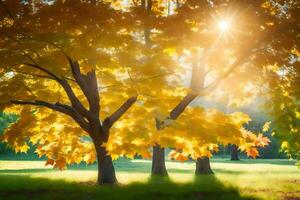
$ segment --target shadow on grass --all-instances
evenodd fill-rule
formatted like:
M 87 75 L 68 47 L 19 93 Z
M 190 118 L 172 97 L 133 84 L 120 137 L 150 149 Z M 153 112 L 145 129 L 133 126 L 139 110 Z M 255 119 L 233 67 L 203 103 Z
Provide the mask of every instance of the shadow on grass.
M 150 179 L 148 183 L 135 183 L 127 185 L 105 186 L 87 185 L 87 183 L 72 183 L 63 181 L 38 178 L 33 178 L 26 176 L 2 175 L 0 177 L 0 199 L 19 199 L 17 200 L 24 199 L 47 199 L 51 200 L 55 199 L 85 200 L 94 199 L 117 200 L 151 200 L 155 199 L 164 200 L 194 200 L 198 199 L 213 200 L 228 200 L 241 199 L 245 200 L 256 199 L 253 197 L 249 197 L 241 196 L 236 188 L 225 186 L 213 176 L 202 176 L 197 178 L 194 183 L 186 184 L 176 184 L 168 179 L 154 178 Z

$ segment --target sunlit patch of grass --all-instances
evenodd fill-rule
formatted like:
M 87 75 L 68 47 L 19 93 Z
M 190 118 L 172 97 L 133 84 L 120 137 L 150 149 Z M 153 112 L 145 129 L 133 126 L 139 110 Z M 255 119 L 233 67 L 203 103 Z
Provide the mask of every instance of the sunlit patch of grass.
M 287 196 L 300 197 L 300 170 L 295 166 L 293 161 L 285 160 L 250 160 L 246 159 L 241 161 L 233 162 L 223 159 L 212 159 L 212 167 L 215 173 L 215 177 L 224 185 L 228 187 L 237 187 L 243 195 L 254 195 L 266 199 L 281 199 Z M 77 166 L 72 166 L 67 170 L 64 171 L 54 170 L 48 167 L 44 167 L 44 161 L 0 161 L 0 179 L 5 175 L 14 175 L 18 176 L 22 175 L 27 177 L 36 178 L 46 178 L 52 180 L 63 180 L 67 182 L 95 182 L 97 174 L 96 165 L 88 166 L 84 164 Z M 148 183 L 152 163 L 148 160 L 128 160 L 122 159 L 115 162 L 118 180 L 122 184 L 131 184 L 135 182 L 142 184 Z M 166 164 L 168 169 L 171 181 L 181 184 L 187 184 L 194 181 L 194 170 L 195 166 L 194 162 L 187 162 L 183 164 L 176 162 L 168 161 Z

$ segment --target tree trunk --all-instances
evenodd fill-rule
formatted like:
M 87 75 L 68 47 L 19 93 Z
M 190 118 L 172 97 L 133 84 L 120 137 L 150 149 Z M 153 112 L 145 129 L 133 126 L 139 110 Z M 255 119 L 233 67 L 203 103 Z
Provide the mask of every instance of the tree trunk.
M 153 148 L 152 165 L 152 170 L 151 175 L 154 176 L 168 176 L 167 170 L 165 164 L 165 149 L 160 147 L 160 145 L 155 145 Z
M 231 151 L 230 149 L 231 153 L 231 160 L 234 161 L 238 161 L 239 160 L 238 151 L 238 147 L 234 144 L 232 145 L 231 146 Z
M 96 150 L 97 154 L 98 166 L 98 178 L 97 182 L 99 185 L 108 184 L 112 185 L 117 183 L 116 174 L 115 176 L 115 171 L 111 156 L 106 154 L 108 153 L 107 152 L 105 147 L 98 147 Z
M 202 158 L 198 158 L 196 162 L 196 168 L 195 175 L 207 175 L 214 174 L 211 168 L 210 163 L 210 159 L 208 157 L 204 157 Z

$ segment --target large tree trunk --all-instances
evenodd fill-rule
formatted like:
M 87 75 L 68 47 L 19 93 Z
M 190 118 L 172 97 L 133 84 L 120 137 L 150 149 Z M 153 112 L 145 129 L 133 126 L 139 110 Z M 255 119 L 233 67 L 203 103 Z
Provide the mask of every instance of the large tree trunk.
M 108 153 L 107 152 L 105 147 L 97 147 L 96 150 L 97 154 L 98 166 L 98 178 L 97 182 L 99 185 L 108 184 L 112 185 L 117 183 L 116 174 L 115 176 L 115 171 L 111 156 L 106 154 Z
M 162 149 L 160 145 L 155 145 L 153 148 L 152 165 L 152 170 L 151 175 L 154 176 L 168 176 L 167 170 L 165 164 L 165 150 L 163 147 Z
M 238 147 L 234 144 L 232 145 L 231 146 L 231 150 L 230 148 L 231 154 L 231 160 L 234 161 L 238 161 L 239 160 L 238 151 Z
M 214 174 L 211 168 L 210 163 L 210 159 L 208 157 L 204 157 L 202 158 L 198 158 L 196 162 L 196 168 L 195 175 L 207 175 Z

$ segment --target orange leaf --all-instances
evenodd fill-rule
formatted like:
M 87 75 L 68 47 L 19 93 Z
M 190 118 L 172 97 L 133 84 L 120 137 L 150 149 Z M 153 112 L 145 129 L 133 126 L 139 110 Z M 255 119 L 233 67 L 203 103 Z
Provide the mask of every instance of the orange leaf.
M 58 169 L 62 170 L 66 168 L 66 160 L 62 158 L 55 161 L 55 163 L 54 168 L 58 168 Z
M 246 151 L 247 152 L 247 156 L 254 158 L 255 158 L 260 155 L 259 154 L 259 153 L 257 149 L 255 148 L 251 148 Z
M 52 159 L 48 159 L 45 164 L 45 166 L 50 165 L 54 165 L 54 162 L 56 162 Z

